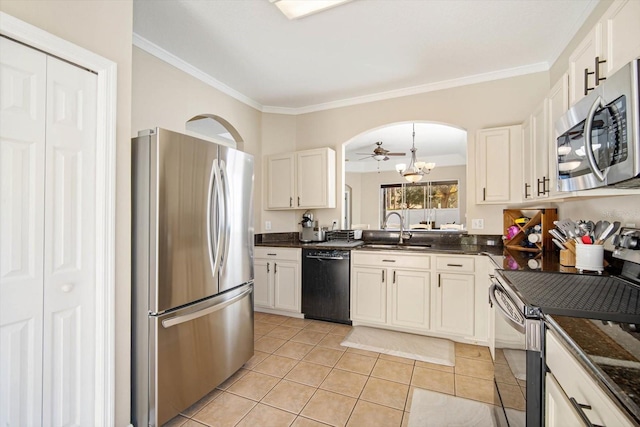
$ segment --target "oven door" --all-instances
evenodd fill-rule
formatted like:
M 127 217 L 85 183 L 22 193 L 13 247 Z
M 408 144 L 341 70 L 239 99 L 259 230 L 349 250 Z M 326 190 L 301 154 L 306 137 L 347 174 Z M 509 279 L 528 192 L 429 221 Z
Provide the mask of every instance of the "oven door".
M 494 360 L 494 379 L 498 396 L 494 399 L 501 404 L 509 426 L 536 425 L 526 422 L 527 400 L 527 357 L 525 328 L 526 320 L 512 296 L 497 279 L 493 278 L 490 290 L 491 314 L 491 341 L 490 346 Z

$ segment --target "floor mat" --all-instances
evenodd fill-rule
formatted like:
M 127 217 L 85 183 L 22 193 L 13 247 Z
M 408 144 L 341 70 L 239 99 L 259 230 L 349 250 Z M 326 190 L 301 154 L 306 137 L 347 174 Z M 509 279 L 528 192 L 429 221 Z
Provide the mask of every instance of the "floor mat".
M 410 412 L 408 427 L 480 427 L 507 426 L 506 421 L 501 407 L 463 398 L 421 389 L 415 388 L 413 394 Z
M 454 343 L 449 340 L 387 330 L 360 326 L 355 326 L 348 336 L 347 335 L 341 345 L 386 354 L 418 360 L 426 362 L 450 366 L 455 366 L 455 354 Z

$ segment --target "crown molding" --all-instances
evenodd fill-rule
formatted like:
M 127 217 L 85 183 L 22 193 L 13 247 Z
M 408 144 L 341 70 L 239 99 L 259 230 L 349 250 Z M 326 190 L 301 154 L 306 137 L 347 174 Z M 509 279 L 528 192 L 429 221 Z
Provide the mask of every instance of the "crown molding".
M 264 113 L 291 115 L 298 115 L 380 101 L 469 85 L 535 73 L 549 70 L 549 64 L 544 62 L 486 73 L 394 90 L 302 107 L 290 107 L 268 106 L 263 105 L 230 87 L 139 35 L 134 32 L 133 37 L 133 45 L 162 60 L 201 81 L 215 88 L 241 102 Z
M 421 85 L 400 89 L 325 103 L 296 108 L 286 108 L 267 106 L 263 107 L 263 112 L 282 114 L 293 114 L 297 115 L 344 107 L 414 95 L 435 91 L 513 77 L 540 72 L 549 71 L 549 63 L 542 62 L 534 64 L 491 72 L 438 82 Z
M 230 87 L 190 64 L 134 32 L 133 35 L 133 45 L 173 66 L 212 87 L 237 100 L 247 105 L 260 111 L 263 111 L 263 106 L 256 101 Z

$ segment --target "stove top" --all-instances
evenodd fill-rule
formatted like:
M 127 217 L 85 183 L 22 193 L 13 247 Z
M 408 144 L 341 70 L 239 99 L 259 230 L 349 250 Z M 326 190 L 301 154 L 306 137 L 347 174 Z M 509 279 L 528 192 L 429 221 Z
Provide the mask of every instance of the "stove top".
M 586 275 L 524 271 L 501 271 L 500 275 L 506 279 L 511 284 L 526 306 L 540 308 L 544 314 L 552 314 L 590 318 L 630 323 L 640 323 L 640 288 L 622 279 L 612 276 Z

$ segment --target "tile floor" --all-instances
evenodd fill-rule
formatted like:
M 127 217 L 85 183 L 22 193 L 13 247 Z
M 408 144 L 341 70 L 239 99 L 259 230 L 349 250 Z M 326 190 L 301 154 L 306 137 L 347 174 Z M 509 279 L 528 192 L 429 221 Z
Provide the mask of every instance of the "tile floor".
M 489 403 L 494 403 L 494 365 L 487 347 L 455 343 L 456 367 L 450 367 L 340 346 L 340 342 L 352 330 L 350 326 L 255 312 L 255 355 L 234 375 L 205 397 L 171 421 L 166 425 L 190 427 L 213 426 L 309 427 L 316 426 L 407 426 L 411 407 L 411 397 L 416 387 Z M 504 383 L 500 385 L 511 398 L 510 406 L 520 410 L 524 405 L 522 386 L 513 376 L 504 358 L 498 357 L 496 368 L 504 378 Z

